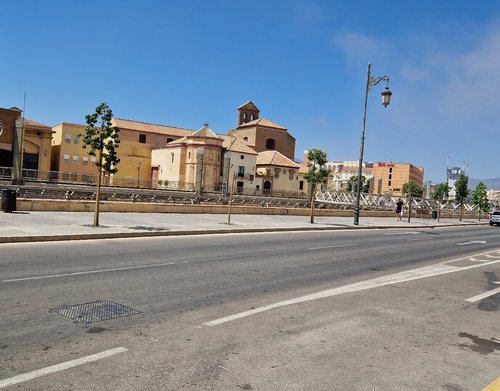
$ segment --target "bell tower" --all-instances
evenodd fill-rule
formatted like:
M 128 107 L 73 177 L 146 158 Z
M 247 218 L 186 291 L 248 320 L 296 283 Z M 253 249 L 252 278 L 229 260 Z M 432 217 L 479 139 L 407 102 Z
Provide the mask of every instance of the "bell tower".
M 246 123 L 259 119 L 259 109 L 250 101 L 249 101 L 238 107 L 237 112 L 237 127 Z

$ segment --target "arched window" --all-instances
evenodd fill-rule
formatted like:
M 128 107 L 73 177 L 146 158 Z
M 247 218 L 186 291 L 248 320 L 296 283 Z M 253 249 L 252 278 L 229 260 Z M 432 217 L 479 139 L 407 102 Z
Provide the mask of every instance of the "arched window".
M 272 138 L 270 138 L 266 140 L 266 149 L 273 150 L 275 150 L 276 146 L 276 143 L 274 139 Z
M 248 141 L 248 137 L 246 135 L 243 139 L 244 141 Z

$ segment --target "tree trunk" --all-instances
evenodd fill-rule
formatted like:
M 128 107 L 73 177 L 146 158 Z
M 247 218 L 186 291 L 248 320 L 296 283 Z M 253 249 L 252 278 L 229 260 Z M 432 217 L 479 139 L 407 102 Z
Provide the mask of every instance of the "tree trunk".
M 96 190 L 95 208 L 94 215 L 94 221 L 93 226 L 95 227 L 99 226 L 99 214 L 100 192 L 101 188 L 102 172 L 102 149 L 99 153 L 99 162 L 100 166 L 98 168 L 98 178 Z
M 314 216 L 315 200 L 316 186 L 314 185 L 313 184 L 311 194 L 311 198 L 310 203 L 311 201 L 310 216 L 310 223 L 313 224 L 314 222 Z
M 459 219 L 460 223 L 462 221 L 463 213 L 463 202 L 461 202 L 460 205 L 459 215 Z

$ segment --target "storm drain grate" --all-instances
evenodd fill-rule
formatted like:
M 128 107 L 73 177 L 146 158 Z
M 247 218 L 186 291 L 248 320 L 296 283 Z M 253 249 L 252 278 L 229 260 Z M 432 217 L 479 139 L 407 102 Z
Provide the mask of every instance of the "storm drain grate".
M 101 301 L 99 300 L 94 302 L 72 305 L 65 305 L 49 310 L 70 318 L 77 322 L 84 323 L 92 323 L 122 317 L 129 316 L 142 313 L 142 312 L 115 302 L 105 300 Z

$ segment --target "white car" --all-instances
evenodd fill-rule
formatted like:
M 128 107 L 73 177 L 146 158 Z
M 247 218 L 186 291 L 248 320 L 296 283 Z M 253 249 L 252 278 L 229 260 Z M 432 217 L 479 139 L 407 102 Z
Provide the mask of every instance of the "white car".
M 494 211 L 490 213 L 489 222 L 490 226 L 494 225 L 495 224 L 499 226 L 500 226 L 500 211 Z

